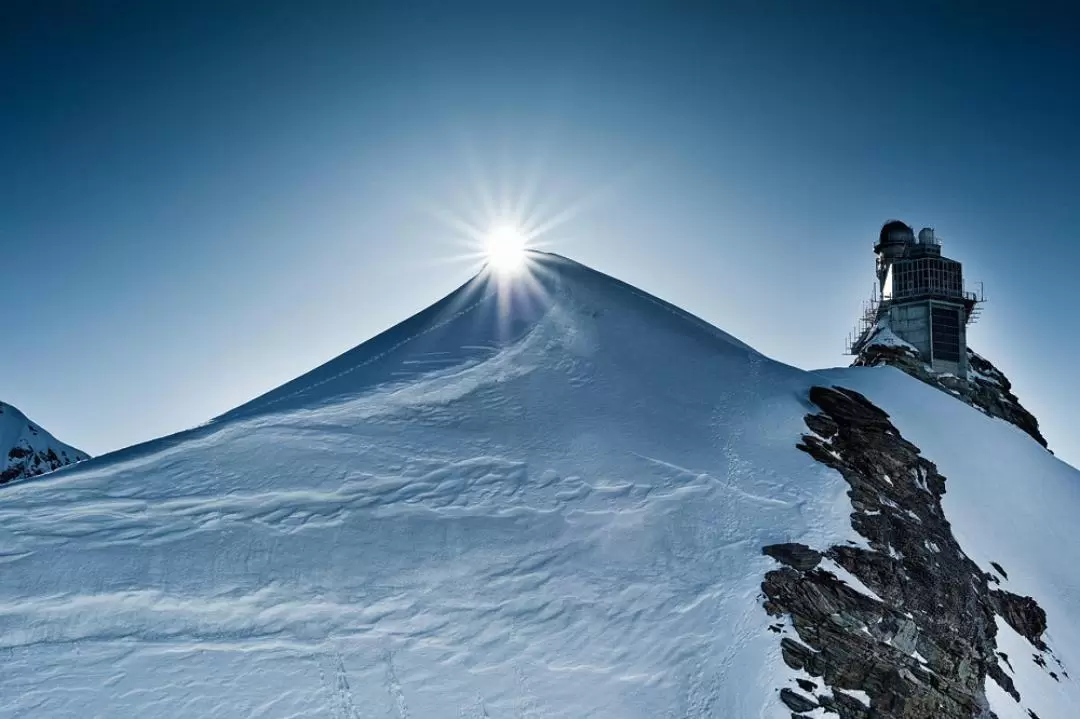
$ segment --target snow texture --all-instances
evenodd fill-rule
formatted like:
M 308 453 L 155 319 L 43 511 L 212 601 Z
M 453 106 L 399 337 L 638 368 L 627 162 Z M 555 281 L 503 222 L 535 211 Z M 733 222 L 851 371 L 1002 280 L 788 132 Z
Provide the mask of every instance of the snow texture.
M 768 359 L 700 320 L 614 280 L 559 258 L 536 256 L 533 281 L 481 276 L 437 305 L 324 366 L 202 427 L 85 463 L 73 470 L 0 490 L 0 654 L 0 716 L 161 717 L 629 717 L 788 716 L 776 693 L 789 674 L 759 598 L 761 577 L 773 564 L 760 547 L 792 539 L 822 546 L 853 538 L 843 480 L 797 449 L 811 376 Z
M 760 601 L 760 580 L 775 564 L 760 547 L 787 541 L 822 546 L 861 540 L 850 527 L 847 485 L 838 474 L 797 449 L 810 386 L 829 381 L 851 385 L 878 401 L 949 477 L 948 503 L 961 544 L 983 566 L 996 559 L 1008 569 L 1010 591 L 1032 593 L 1048 611 L 1051 645 L 1066 665 L 1075 664 L 1078 548 L 1066 540 L 1080 502 L 1080 476 L 1018 431 L 890 368 L 809 373 L 774 362 L 705 322 L 622 283 L 559 257 L 533 254 L 531 279 L 482 274 L 439 303 L 297 380 L 197 428 L 0 489 L 0 698 L 0 717 L 563 717 L 790 717 L 777 692 L 794 681 Z M 1061 682 L 1061 696 L 1080 702 L 1073 684 Z M 1050 707 L 1041 719 L 1070 715 Z
M 892 331 L 887 322 L 883 321 L 878 324 L 872 336 L 866 343 L 865 347 L 877 346 L 908 349 L 917 355 L 918 351 L 915 346 L 902 339 Z

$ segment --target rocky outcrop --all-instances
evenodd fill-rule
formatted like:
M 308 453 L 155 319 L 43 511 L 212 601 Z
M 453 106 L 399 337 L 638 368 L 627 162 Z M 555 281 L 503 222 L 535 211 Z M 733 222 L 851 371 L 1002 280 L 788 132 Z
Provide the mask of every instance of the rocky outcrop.
M 991 416 L 1005 420 L 1020 428 L 1043 446 L 1047 448 L 1047 442 L 1040 432 L 1037 419 L 1019 402 L 1007 377 L 989 361 L 971 350 L 967 349 L 968 379 L 963 379 L 954 375 L 936 372 L 928 366 L 908 344 L 892 342 L 875 342 L 872 338 L 855 359 L 852 366 L 871 366 L 888 365 L 893 366 L 930 385 L 955 396 Z
M 804 572 L 815 568 L 820 562 L 823 557 L 820 553 L 802 544 L 796 543 L 786 543 L 767 546 L 763 548 L 763 553 L 796 570 Z
M 790 630 L 783 629 L 780 647 L 785 664 L 820 681 L 798 680 L 782 689 L 780 698 L 796 718 L 820 707 L 845 719 L 873 717 L 913 719 L 991 717 L 983 687 L 988 676 L 1019 702 L 1023 700 L 996 650 L 997 614 L 1029 641 L 1036 652 L 1054 658 L 1043 638 L 1047 617 L 1034 598 L 1015 595 L 990 585 L 998 579 L 980 569 L 961 549 L 941 508 L 946 478 L 892 425 L 887 414 L 861 395 L 848 389 L 813 387 L 809 398 L 822 411 L 804 418 L 809 430 L 798 447 L 842 475 L 849 485 L 852 527 L 866 540 L 866 546 L 838 545 L 821 550 L 798 544 L 769 545 L 761 551 L 783 565 L 767 573 L 762 584 L 766 612 L 790 620 Z
M 89 458 L 87 454 L 57 440 L 53 436 L 31 421 L 13 406 L 0 402 L 0 484 L 24 478 L 40 475 Z
M 1048 649 L 1041 638 L 1047 627 L 1046 614 L 1032 597 L 1023 597 L 1000 590 L 993 590 L 990 595 L 996 611 L 1017 633 L 1026 638 L 1039 650 L 1044 651 Z

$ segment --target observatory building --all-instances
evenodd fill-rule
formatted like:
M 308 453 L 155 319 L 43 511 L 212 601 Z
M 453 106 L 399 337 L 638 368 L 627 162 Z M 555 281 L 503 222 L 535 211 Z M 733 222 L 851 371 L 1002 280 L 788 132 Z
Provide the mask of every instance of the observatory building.
M 982 297 L 965 291 L 961 263 L 943 256 L 940 242 L 931 228 L 923 228 L 916 236 L 909 225 L 893 219 L 883 226 L 875 247 L 877 284 L 872 298 L 865 306 L 859 325 L 849 339 L 848 352 L 857 355 L 869 344 L 880 342 L 884 329 L 916 350 L 922 360 L 935 371 L 967 377 L 966 327 L 977 318 Z

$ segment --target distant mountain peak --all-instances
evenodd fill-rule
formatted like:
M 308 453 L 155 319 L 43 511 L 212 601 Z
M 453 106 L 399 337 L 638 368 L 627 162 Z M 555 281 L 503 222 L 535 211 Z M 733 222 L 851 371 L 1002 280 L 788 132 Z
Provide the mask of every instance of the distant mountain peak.
M 26 417 L 22 412 L 12 405 L 0 401 L 0 484 L 23 478 L 37 476 L 89 458 L 88 454 L 58 440 L 49 433 Z

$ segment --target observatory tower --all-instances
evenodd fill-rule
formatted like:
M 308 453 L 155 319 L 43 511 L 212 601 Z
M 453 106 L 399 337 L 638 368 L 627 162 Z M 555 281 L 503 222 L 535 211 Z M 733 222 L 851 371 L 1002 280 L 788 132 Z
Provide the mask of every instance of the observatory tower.
M 966 326 L 975 320 L 982 297 L 964 290 L 961 262 L 942 256 L 941 243 L 931 228 L 923 228 L 916 237 L 911 227 L 893 219 L 883 226 L 875 245 L 877 285 L 874 295 L 865 308 L 863 316 L 847 347 L 850 354 L 858 354 L 887 328 L 899 339 L 914 347 L 921 359 L 936 371 L 967 377 Z

